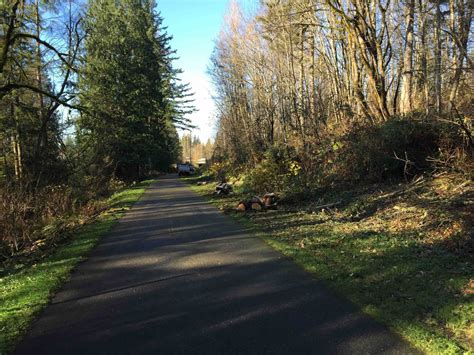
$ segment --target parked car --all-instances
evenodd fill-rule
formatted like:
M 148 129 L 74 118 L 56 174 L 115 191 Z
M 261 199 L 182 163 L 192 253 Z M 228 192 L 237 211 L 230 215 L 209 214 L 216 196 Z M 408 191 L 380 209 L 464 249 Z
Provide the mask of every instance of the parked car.
M 187 176 L 191 175 L 191 166 L 188 164 L 178 164 L 177 166 L 178 172 L 178 176 Z
M 177 166 L 178 175 L 181 176 L 185 176 L 194 175 L 196 171 L 194 166 L 192 164 L 188 163 L 178 163 Z

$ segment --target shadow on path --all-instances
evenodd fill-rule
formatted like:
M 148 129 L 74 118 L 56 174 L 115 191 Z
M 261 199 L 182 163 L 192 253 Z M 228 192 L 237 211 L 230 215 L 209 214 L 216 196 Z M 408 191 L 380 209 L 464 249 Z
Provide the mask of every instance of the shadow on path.
M 68 282 L 31 328 L 26 338 L 16 349 L 17 354 L 213 354 L 282 354 L 311 353 L 316 354 L 353 353 L 411 353 L 415 352 L 398 337 L 359 311 L 351 303 L 339 298 L 292 263 L 191 191 L 186 185 L 173 178 L 165 178 L 152 185 L 141 199 L 94 251 L 88 260 L 78 267 Z

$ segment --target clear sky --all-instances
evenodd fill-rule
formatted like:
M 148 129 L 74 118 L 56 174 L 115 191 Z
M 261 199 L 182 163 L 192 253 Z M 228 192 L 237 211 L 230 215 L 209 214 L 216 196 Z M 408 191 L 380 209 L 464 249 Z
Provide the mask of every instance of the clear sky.
M 206 72 L 209 64 L 215 41 L 219 34 L 230 0 L 157 0 L 157 8 L 164 20 L 163 24 L 168 27 L 168 34 L 173 36 L 171 43 L 172 48 L 176 50 L 179 58 L 175 63 L 175 67 L 185 70 L 181 77 L 185 82 L 189 82 L 195 95 L 195 105 L 199 111 L 191 115 L 192 122 L 199 128 L 191 132 L 205 141 L 215 134 L 213 113 L 214 107 L 212 96 L 210 79 Z M 244 5 L 255 4 L 259 0 L 240 0 Z

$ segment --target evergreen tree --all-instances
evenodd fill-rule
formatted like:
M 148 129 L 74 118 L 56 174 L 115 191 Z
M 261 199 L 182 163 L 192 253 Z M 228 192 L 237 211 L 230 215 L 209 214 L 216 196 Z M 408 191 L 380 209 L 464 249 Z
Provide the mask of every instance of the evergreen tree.
M 188 125 L 184 116 L 191 108 L 187 107 L 188 87 L 179 83 L 176 76 L 180 72 L 173 69 L 172 64 L 174 52 L 170 49 L 169 42 L 171 38 L 161 26 L 162 19 L 155 11 L 155 1 L 141 0 L 125 0 L 118 2 L 111 0 L 94 0 L 90 2 L 86 18 L 86 28 L 89 34 L 86 41 L 86 56 L 81 83 L 81 105 L 86 108 L 87 113 L 83 114 L 79 122 L 79 135 L 83 144 L 91 146 L 98 165 L 106 168 L 102 173 L 108 174 L 112 173 L 121 178 L 132 179 L 141 176 L 152 169 L 164 168 L 177 158 L 178 150 L 178 142 L 175 125 Z

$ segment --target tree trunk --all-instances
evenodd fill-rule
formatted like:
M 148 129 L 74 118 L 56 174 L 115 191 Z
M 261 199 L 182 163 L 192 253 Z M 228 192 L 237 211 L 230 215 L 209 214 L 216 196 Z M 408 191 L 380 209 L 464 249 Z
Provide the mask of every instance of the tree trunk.
M 22 178 L 23 174 L 22 153 L 18 123 L 15 117 L 15 108 L 13 104 L 11 104 L 10 109 L 11 117 L 13 117 L 15 124 L 14 132 L 12 133 L 11 138 L 12 147 L 14 164 L 14 170 L 16 179 L 19 180 Z
M 418 5 L 418 9 L 419 14 L 418 19 L 418 23 L 420 43 L 420 67 L 421 77 L 418 82 L 419 86 L 418 88 L 422 95 L 421 101 L 426 115 L 428 115 L 430 110 L 430 106 L 429 85 L 428 80 L 427 49 L 426 36 L 427 38 L 426 19 L 426 8 L 424 4 L 424 0 L 419 0 Z
M 48 119 L 45 114 L 45 107 L 43 94 L 40 91 L 38 94 L 38 100 L 39 108 L 38 113 L 40 121 L 40 130 L 38 134 L 35 150 L 34 156 L 37 164 L 41 156 L 41 149 L 46 146 L 47 136 L 47 121 Z M 36 42 L 36 76 L 37 84 L 38 88 L 43 89 L 42 65 L 42 61 L 41 46 L 39 42 Z M 36 36 L 40 39 L 41 31 L 41 21 L 39 9 L 39 0 L 35 0 L 35 24 Z
M 458 91 L 463 72 L 464 60 L 466 57 L 465 53 L 468 53 L 468 46 L 469 34 L 474 10 L 474 6 L 465 6 L 464 0 L 457 0 L 457 7 L 458 13 L 456 22 L 455 5 L 455 0 L 450 0 L 451 26 L 451 35 L 453 43 L 453 64 L 455 72 L 451 81 L 451 88 L 449 97 L 448 110 L 451 111 L 453 107 Z
M 442 107 L 442 97 L 441 99 L 442 91 L 441 62 L 442 62 L 441 53 L 442 46 L 441 39 L 441 23 L 442 19 L 441 10 L 441 0 L 436 0 L 436 8 L 435 31 L 435 54 L 434 52 L 435 60 L 435 105 L 437 113 L 441 113 Z
M 413 33 L 414 25 L 413 27 L 414 17 L 414 6 L 415 8 L 414 0 L 408 0 L 406 3 L 406 42 L 405 46 L 403 63 L 402 86 L 401 98 L 400 107 L 400 113 L 405 114 L 409 113 L 413 110 L 412 103 L 412 89 L 413 67 L 413 54 L 414 38 Z

